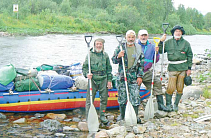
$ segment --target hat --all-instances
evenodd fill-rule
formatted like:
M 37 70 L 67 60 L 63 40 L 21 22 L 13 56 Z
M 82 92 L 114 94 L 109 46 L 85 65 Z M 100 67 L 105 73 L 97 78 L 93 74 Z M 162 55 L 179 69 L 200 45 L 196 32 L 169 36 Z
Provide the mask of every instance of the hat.
M 190 76 L 186 76 L 184 79 L 184 82 L 186 86 L 188 86 L 192 84 L 192 78 Z
M 148 34 L 147 30 L 139 30 L 138 35 L 140 35 L 140 36 L 144 34 L 148 35 Z
M 128 30 L 126 33 L 126 38 L 127 36 L 127 35 L 131 34 L 131 33 L 136 36 L 136 35 L 135 31 L 131 30 Z
M 182 35 L 186 34 L 185 33 L 185 31 L 183 27 L 178 25 L 176 25 L 176 27 L 175 25 L 171 31 L 172 36 L 173 36 L 176 29 L 178 29 L 182 31 Z
M 102 42 L 104 46 L 105 40 L 101 38 L 98 38 L 94 41 L 94 45 L 96 41 L 101 42 Z

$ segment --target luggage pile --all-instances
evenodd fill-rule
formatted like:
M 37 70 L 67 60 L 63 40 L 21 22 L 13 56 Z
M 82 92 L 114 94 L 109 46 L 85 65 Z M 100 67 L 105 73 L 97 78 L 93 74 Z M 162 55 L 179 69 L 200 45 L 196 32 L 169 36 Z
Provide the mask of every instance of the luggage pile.
M 69 66 L 57 65 L 53 65 L 43 64 L 31 70 L 24 69 L 20 68 L 16 68 L 11 64 L 5 66 L 0 69 L 0 92 L 7 91 L 12 91 L 14 90 L 19 92 L 24 91 L 30 91 L 39 90 L 39 91 L 48 89 L 53 90 L 63 89 L 67 89 L 77 85 L 82 88 L 86 88 L 87 87 L 87 83 L 84 83 L 85 86 L 79 86 L 79 81 L 85 80 L 85 82 L 87 82 L 87 80 L 83 77 L 82 72 L 82 67 L 81 63 L 77 63 Z M 82 79 L 77 79 L 78 77 Z

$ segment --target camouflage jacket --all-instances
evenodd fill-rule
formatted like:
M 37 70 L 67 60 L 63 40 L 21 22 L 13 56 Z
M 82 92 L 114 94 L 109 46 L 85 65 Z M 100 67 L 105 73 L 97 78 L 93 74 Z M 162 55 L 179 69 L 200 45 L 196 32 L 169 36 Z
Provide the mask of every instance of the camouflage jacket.
M 104 52 L 96 53 L 98 52 L 93 52 L 92 48 L 90 51 L 90 55 L 91 71 L 92 75 L 93 73 L 93 77 L 92 79 L 96 81 L 99 81 L 103 79 L 107 78 L 107 80 L 111 82 L 112 80 L 112 73 L 111 75 L 112 70 L 112 66 L 111 66 L 109 57 L 107 53 L 103 51 Z M 88 63 L 88 55 L 87 55 L 84 63 L 83 64 L 83 69 L 82 67 L 83 73 L 83 74 L 86 78 L 89 72 Z
M 124 56 L 125 70 L 126 68 L 127 79 L 129 83 L 135 83 L 138 77 L 139 77 L 143 78 L 144 72 L 144 52 L 143 54 L 141 45 L 136 43 L 135 46 L 135 52 L 134 50 L 135 60 L 133 65 L 129 70 L 128 67 L 128 61 L 127 54 L 126 43 L 122 43 L 122 48 L 125 52 Z M 118 80 L 124 81 L 124 74 L 122 62 L 122 58 L 117 58 L 118 55 L 121 50 L 119 45 L 116 49 L 112 58 L 112 62 L 115 64 L 119 64 L 118 73 Z

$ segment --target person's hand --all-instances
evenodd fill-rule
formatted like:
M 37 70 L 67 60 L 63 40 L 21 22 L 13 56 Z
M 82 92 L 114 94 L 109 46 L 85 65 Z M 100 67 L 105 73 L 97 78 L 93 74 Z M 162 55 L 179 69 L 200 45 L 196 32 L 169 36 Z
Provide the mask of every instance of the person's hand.
M 120 51 L 118 55 L 118 58 L 120 58 L 124 56 L 124 50 L 122 51 Z
M 138 77 L 140 78 L 137 78 L 137 84 L 140 86 L 142 82 L 142 78 Z
M 160 41 L 163 42 L 166 40 L 166 34 L 165 34 L 161 37 Z
M 109 81 L 107 84 L 108 89 L 111 89 L 112 85 L 111 81 L 110 83 Z
M 92 79 L 93 74 L 87 74 L 87 78 L 90 79 Z
M 191 70 L 187 70 L 186 72 L 187 76 L 190 76 L 191 74 Z

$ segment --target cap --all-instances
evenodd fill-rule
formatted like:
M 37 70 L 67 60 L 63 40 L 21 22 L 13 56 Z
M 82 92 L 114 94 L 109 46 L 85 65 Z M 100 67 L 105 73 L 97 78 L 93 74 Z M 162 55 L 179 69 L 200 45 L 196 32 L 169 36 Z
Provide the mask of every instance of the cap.
M 183 27 L 178 25 L 176 25 L 176 27 L 175 25 L 171 31 L 172 36 L 173 36 L 176 29 L 178 29 L 182 31 L 182 35 L 186 34 L 185 33 L 185 31 Z
M 131 33 L 136 36 L 136 35 L 135 31 L 131 30 L 128 30 L 126 33 L 126 38 L 127 36 L 127 35 L 131 34 Z
M 138 35 L 143 35 L 144 34 L 148 35 L 148 34 L 147 30 L 139 30 Z

